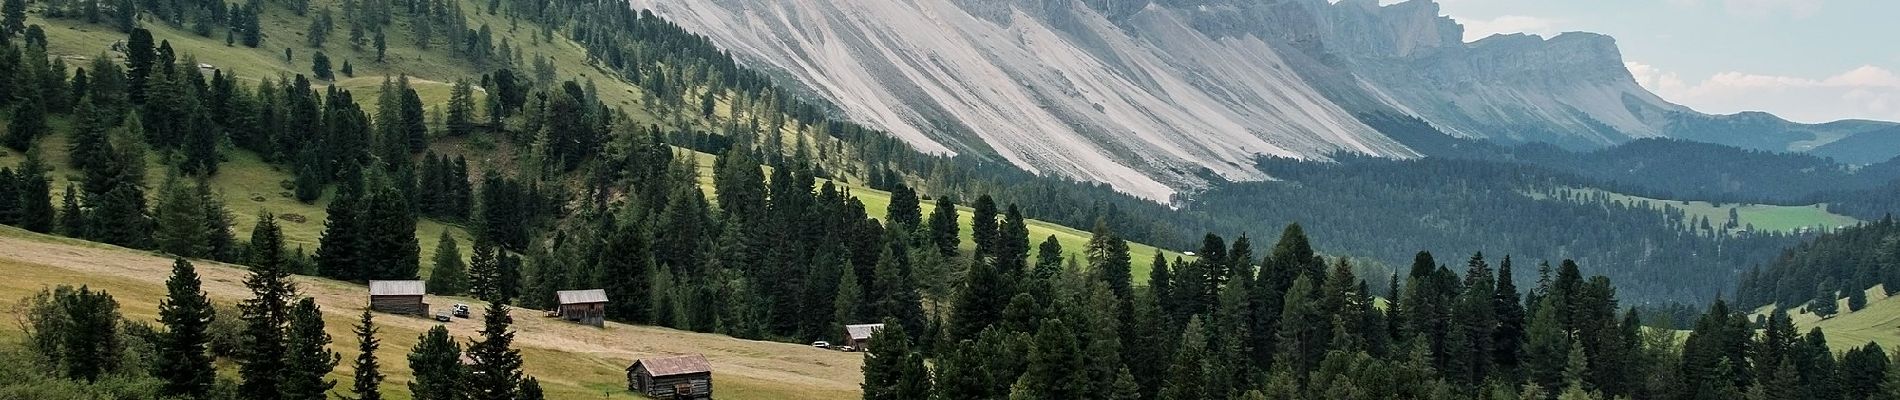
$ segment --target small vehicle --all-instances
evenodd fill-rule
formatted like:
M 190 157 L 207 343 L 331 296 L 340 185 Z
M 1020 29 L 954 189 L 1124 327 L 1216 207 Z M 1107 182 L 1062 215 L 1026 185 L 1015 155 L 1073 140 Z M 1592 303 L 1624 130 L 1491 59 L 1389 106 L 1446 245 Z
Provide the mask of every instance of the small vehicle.
M 816 341 L 811 343 L 811 346 L 815 348 L 826 349 L 832 348 L 828 342 L 824 341 Z
M 465 318 L 465 319 L 470 317 L 470 310 L 468 305 L 464 304 L 454 304 L 452 307 L 452 313 L 454 317 L 461 318 Z
M 440 311 L 435 314 L 434 319 L 440 322 L 451 322 L 452 320 L 449 312 L 445 311 Z
M 850 346 L 837 346 L 836 350 L 844 352 L 856 352 L 858 349 L 854 347 Z

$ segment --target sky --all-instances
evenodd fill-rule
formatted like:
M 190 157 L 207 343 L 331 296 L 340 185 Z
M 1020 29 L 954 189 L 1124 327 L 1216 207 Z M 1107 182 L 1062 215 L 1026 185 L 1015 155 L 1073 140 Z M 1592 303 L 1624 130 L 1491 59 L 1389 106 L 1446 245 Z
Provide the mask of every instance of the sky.
M 1791 120 L 1814 123 L 1845 119 L 1900 120 L 1900 0 L 1439 0 L 1441 12 L 1465 24 L 1468 43 L 1496 33 L 1524 32 L 1549 36 L 1566 31 L 1589 31 L 1616 37 L 1626 64 L 1641 84 L 1666 99 L 1709 113 L 1725 114 L 1744 111 L 1767 111 Z

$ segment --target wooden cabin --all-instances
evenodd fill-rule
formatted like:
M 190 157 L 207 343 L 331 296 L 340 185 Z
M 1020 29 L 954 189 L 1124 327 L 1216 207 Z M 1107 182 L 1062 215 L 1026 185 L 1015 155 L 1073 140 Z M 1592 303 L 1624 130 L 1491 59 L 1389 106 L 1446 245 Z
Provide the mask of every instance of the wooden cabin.
M 599 327 L 604 325 L 605 307 L 608 299 L 603 289 L 593 289 L 591 290 L 566 290 L 557 292 L 558 307 L 557 314 L 566 320 Z
M 884 324 L 862 324 L 858 325 L 848 325 L 844 327 L 846 332 L 844 345 L 853 347 L 861 350 L 868 345 L 871 337 L 877 332 L 884 328 Z
M 396 314 L 426 316 L 430 313 L 428 304 L 424 302 L 425 288 L 423 281 L 417 280 L 385 281 L 369 281 L 370 298 L 369 303 L 372 311 Z
M 657 399 L 677 399 L 708 400 L 712 398 L 711 368 L 709 363 L 701 354 L 651 358 L 637 360 L 627 369 L 629 390 Z

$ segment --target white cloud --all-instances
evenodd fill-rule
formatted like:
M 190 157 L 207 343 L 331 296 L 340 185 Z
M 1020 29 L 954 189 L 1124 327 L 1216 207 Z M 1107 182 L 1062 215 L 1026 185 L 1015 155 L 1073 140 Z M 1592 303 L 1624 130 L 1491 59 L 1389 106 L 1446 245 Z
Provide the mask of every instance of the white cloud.
M 1756 18 L 1784 14 L 1799 18 L 1803 18 L 1814 15 L 1822 7 L 1822 0 L 1724 0 L 1723 4 L 1726 11 L 1734 15 Z
M 1703 112 L 1730 113 L 1745 111 L 1767 111 L 1795 121 L 1820 122 L 1855 118 L 1900 121 L 1900 75 L 1882 67 L 1867 65 L 1821 78 L 1728 72 L 1718 73 L 1691 85 L 1676 74 L 1640 62 L 1631 62 L 1626 64 L 1638 83 L 1668 100 L 1689 106 Z
M 1496 34 L 1523 33 L 1539 34 L 1548 37 L 1559 33 L 1557 26 L 1561 20 L 1529 16 L 1515 15 L 1503 15 L 1489 20 L 1471 19 L 1466 19 L 1458 21 L 1465 26 L 1464 40 L 1470 42 Z

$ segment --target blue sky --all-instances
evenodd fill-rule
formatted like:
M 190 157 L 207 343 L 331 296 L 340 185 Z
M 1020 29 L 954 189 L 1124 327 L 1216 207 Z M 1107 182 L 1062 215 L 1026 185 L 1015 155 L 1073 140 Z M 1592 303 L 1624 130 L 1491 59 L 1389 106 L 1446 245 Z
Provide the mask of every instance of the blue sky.
M 1815 122 L 1854 118 L 1900 121 L 1900 0 L 1439 0 L 1441 12 L 1465 24 L 1467 42 L 1495 33 L 1526 32 L 1548 36 L 1565 31 L 1586 31 L 1607 34 L 1617 38 L 1626 62 L 1641 83 L 1665 98 L 1710 113 L 1768 111 L 1796 121 Z

